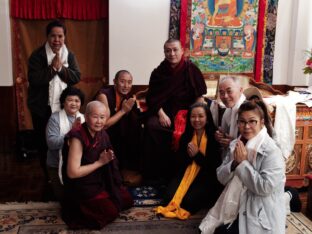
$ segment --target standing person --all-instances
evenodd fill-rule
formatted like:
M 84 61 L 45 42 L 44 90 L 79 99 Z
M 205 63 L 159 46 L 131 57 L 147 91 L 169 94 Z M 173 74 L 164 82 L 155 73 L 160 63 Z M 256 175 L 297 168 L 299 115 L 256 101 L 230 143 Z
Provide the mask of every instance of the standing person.
M 84 102 L 84 94 L 78 89 L 74 87 L 68 86 L 62 93 L 60 97 L 61 110 L 53 113 L 49 119 L 46 130 L 46 137 L 48 149 L 46 162 L 49 179 L 49 183 L 51 184 L 54 195 L 57 200 L 61 201 L 63 197 L 63 192 L 62 177 L 60 171 L 63 162 L 62 155 L 62 149 L 64 141 L 64 136 L 73 128 L 79 127 L 79 125 L 85 121 L 84 117 L 79 111 L 81 106 Z
M 31 113 L 33 126 L 36 136 L 36 141 L 39 149 L 41 165 L 46 175 L 46 160 L 47 146 L 45 138 L 45 128 L 51 113 L 60 110 L 60 106 L 59 99 L 61 92 L 65 89 L 67 85 L 73 85 L 79 82 L 80 78 L 80 71 L 74 54 L 68 50 L 65 44 L 66 29 L 64 24 L 57 20 L 56 20 L 49 23 L 46 28 L 46 33 L 47 39 L 44 45 L 35 50 L 31 55 L 28 62 L 28 79 L 29 83 L 28 92 L 28 98 L 27 102 Z
M 156 212 L 170 218 L 187 219 L 190 215 L 195 213 L 202 208 L 210 208 L 214 205 L 222 190 L 222 186 L 217 179 L 216 170 L 220 165 L 222 161 L 218 145 L 214 137 L 215 129 L 210 111 L 205 103 L 197 103 L 192 105 L 189 109 L 187 117 L 187 123 L 185 131 L 182 136 L 179 144 L 179 148 L 177 152 L 177 161 L 179 168 L 178 175 L 170 182 L 165 195 L 165 202 L 169 204 L 165 207 L 160 206 L 156 208 Z
M 151 181 L 160 181 L 161 177 L 166 178 L 170 177 L 174 171 L 174 162 L 170 148 L 172 140 L 173 126 L 174 119 L 180 110 L 187 110 L 191 104 L 197 101 L 203 100 L 202 95 L 206 93 L 207 89 L 203 76 L 199 69 L 190 61 L 185 59 L 183 56 L 184 51 L 179 40 L 173 39 L 168 39 L 164 45 L 164 50 L 165 58 L 157 68 L 152 72 L 149 83 L 149 87 L 146 98 L 148 110 L 144 131 L 142 165 L 143 175 L 144 179 Z
M 139 141 L 141 134 L 141 128 L 138 116 L 139 112 L 136 105 L 135 97 L 131 97 L 130 95 L 132 88 L 133 78 L 130 72 L 126 70 L 121 70 L 116 73 L 114 80 L 114 87 L 107 87 L 100 89 L 95 98 L 103 103 L 104 103 L 110 112 L 110 116 L 106 122 L 104 127 L 108 133 L 121 167 L 125 182 L 130 185 L 139 183 L 141 179 L 139 172 L 138 174 L 139 166 L 139 147 L 140 149 Z
M 63 151 L 64 161 L 63 168 L 63 176 L 65 188 L 65 198 L 62 204 L 62 216 L 67 225 L 72 229 L 85 228 L 96 229 L 100 229 L 117 218 L 120 211 L 131 207 L 133 203 L 131 196 L 127 190 L 121 184 L 121 178 L 117 164 L 117 160 L 108 136 L 104 128 L 106 122 L 108 117 L 108 111 L 104 104 L 98 101 L 93 101 L 87 104 L 85 116 L 85 123 L 76 128 L 71 130 L 66 136 Z
M 218 233 L 238 233 L 242 234 L 246 233 L 261 234 L 269 233 L 280 234 L 285 233 L 286 211 L 284 203 L 285 167 L 284 160 L 280 149 L 269 135 L 265 124 L 267 111 L 261 108 L 266 105 L 260 106 L 253 102 L 245 102 L 240 107 L 238 111 L 238 121 L 237 121 L 240 137 L 231 142 L 228 153 L 224 159 L 222 164 L 217 170 L 217 176 L 219 181 L 226 186 L 215 205 L 208 213 L 201 223 L 200 228 L 203 234 Z
M 221 100 L 226 107 L 226 109 L 222 117 L 221 121 L 221 125 L 216 132 L 215 135 L 216 140 L 225 148 L 230 144 L 230 142 L 238 136 L 237 120 L 237 116 L 238 110 L 240 106 L 246 99 L 243 93 L 243 89 L 240 83 L 239 78 L 230 76 L 226 76 L 221 79 L 219 83 L 219 95 Z

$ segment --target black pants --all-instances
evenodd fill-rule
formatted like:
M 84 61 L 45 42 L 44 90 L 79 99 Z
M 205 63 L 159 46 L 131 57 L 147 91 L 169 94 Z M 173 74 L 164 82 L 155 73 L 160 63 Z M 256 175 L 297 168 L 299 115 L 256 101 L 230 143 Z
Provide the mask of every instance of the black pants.
M 143 175 L 144 179 L 160 179 L 161 177 L 167 181 L 175 173 L 175 165 L 173 152 L 171 150 L 171 145 L 173 129 L 169 128 L 165 128 L 160 125 L 158 118 L 158 116 L 151 116 L 145 124 L 144 130 L 144 134 L 142 146 L 141 170 Z
M 47 177 L 48 179 L 48 175 L 46 167 L 47 152 L 46 133 L 46 126 L 51 114 L 51 110 L 49 106 L 46 108 L 47 109 L 42 111 L 43 115 L 38 115 L 37 113 L 31 112 L 33 125 L 34 130 L 35 134 L 35 140 L 37 148 L 39 152 L 40 164 L 43 170 L 46 179 Z

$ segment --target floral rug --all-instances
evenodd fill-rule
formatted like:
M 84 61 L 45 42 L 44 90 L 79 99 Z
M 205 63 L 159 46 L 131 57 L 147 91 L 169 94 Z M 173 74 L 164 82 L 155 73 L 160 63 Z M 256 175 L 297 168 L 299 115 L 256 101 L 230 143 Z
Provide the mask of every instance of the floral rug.
M 134 207 L 121 213 L 117 219 L 111 224 L 99 231 L 82 230 L 80 231 L 69 231 L 60 217 L 60 208 L 59 204 L 54 202 L 46 203 L 28 202 L 30 203 L 16 203 L 0 204 L 0 233 L 6 233 L 11 234 L 16 233 L 21 234 L 46 233 L 101 233 L 122 234 L 120 233 L 135 234 L 145 233 L 154 234 L 189 234 L 198 233 L 198 226 L 206 211 L 199 212 L 186 221 L 167 219 L 156 215 L 153 211 L 153 207 Z M 286 234 L 312 233 L 312 222 L 300 213 L 293 213 L 287 217 L 287 227 Z

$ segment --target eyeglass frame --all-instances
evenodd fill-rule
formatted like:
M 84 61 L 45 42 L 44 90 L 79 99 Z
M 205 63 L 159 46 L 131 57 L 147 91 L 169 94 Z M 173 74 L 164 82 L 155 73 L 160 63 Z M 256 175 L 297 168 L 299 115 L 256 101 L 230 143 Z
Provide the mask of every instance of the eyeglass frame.
M 253 120 L 255 119 L 247 121 L 241 120 L 237 120 L 237 125 L 240 127 L 246 127 L 248 123 L 249 128 L 250 127 L 254 127 L 258 124 L 258 120 Z

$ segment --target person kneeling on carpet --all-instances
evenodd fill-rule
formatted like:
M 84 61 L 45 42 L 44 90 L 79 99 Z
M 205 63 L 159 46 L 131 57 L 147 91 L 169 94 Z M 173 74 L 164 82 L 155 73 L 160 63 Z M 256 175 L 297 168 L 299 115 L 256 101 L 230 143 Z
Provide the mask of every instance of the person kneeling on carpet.
M 64 162 L 62 170 L 65 189 L 64 201 L 62 203 L 62 217 L 66 224 L 72 229 L 88 228 L 91 229 L 100 229 L 115 219 L 121 210 L 130 208 L 133 204 L 133 200 L 127 190 L 123 187 L 121 178 L 117 164 L 117 160 L 114 154 L 110 140 L 104 128 L 108 115 L 108 111 L 104 104 L 98 101 L 92 101 L 86 106 L 85 120 L 86 122 L 79 127 L 71 130 L 65 137 L 63 152 Z
M 257 234 L 285 234 L 286 210 L 284 204 L 284 185 L 286 180 L 285 173 L 285 165 L 281 150 L 268 133 L 267 128 L 266 121 L 268 113 L 263 103 L 246 101 L 239 107 L 237 124 L 240 136 L 231 142 L 227 153 L 222 164 L 217 170 L 217 175 L 220 182 L 226 186 L 213 208 L 211 208 L 206 216 L 202 221 L 199 227 L 203 234 L 220 234 L 224 233 Z
M 177 162 L 179 163 L 180 173 L 170 183 L 167 189 L 167 193 L 163 200 L 170 203 L 165 207 L 160 206 L 156 208 L 156 213 L 161 214 L 166 217 L 182 219 L 187 219 L 191 213 L 195 213 L 202 208 L 211 208 L 218 198 L 222 190 L 223 186 L 217 181 L 216 168 L 221 165 L 220 147 L 214 136 L 215 129 L 210 111 L 205 103 L 197 102 L 190 107 L 187 118 L 187 123 L 185 131 L 181 137 L 177 154 Z

